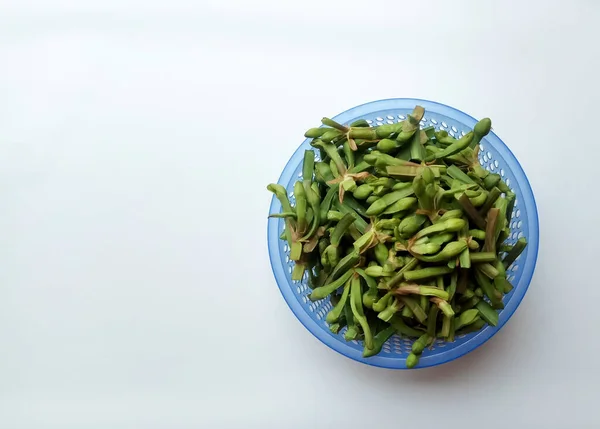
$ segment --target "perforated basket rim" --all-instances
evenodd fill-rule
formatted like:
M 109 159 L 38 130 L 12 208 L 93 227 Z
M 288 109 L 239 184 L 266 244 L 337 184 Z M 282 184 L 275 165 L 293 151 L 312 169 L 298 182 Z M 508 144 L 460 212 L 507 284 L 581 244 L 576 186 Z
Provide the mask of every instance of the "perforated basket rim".
M 520 304 L 530 285 L 537 261 L 539 242 L 539 223 L 536 203 L 531 186 L 519 162 L 507 146 L 492 130 L 486 137 L 486 143 L 492 146 L 508 164 L 522 192 L 520 202 L 525 206 L 529 231 L 528 240 L 528 257 L 522 266 L 521 280 L 515 289 L 512 297 L 499 315 L 499 321 L 497 327 L 487 326 L 462 344 L 433 355 L 423 355 L 417 368 L 433 367 L 457 359 L 482 345 L 500 330 L 512 316 Z M 269 218 L 267 225 L 267 240 L 270 263 L 278 286 L 286 302 L 296 317 L 305 327 L 311 333 L 323 343 L 337 352 L 356 361 L 377 367 L 392 369 L 406 369 L 405 358 L 401 357 L 375 356 L 364 359 L 359 351 L 349 346 L 342 340 L 329 334 L 323 326 L 318 325 L 301 305 L 294 294 L 292 285 L 288 280 L 284 268 L 280 262 L 279 246 L 272 244 L 278 242 L 280 233 L 278 219 Z M 476 119 L 458 109 L 434 101 L 412 98 L 393 98 L 369 102 L 349 109 L 332 118 L 341 123 L 347 123 L 357 118 L 383 110 L 412 108 L 417 104 L 423 106 L 426 112 L 431 110 L 460 122 L 471 129 L 477 123 Z M 306 139 L 302 142 L 288 161 L 278 181 L 282 186 L 287 186 L 296 168 L 289 168 L 302 162 Z M 281 208 L 279 201 L 273 196 L 268 213 L 278 213 Z

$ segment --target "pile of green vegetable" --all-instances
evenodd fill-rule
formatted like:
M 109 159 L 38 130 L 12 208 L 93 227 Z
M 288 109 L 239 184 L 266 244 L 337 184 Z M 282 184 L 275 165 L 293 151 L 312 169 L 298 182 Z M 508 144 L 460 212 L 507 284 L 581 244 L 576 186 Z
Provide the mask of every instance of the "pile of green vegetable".
M 322 119 L 323 127 L 310 129 L 305 133 L 320 156 L 316 163 L 314 150 L 305 151 L 302 179 L 294 185 L 295 206 L 291 205 L 285 187 L 272 183 L 268 187 L 281 202 L 283 212 L 270 215 L 285 219 L 285 228 L 281 238 L 288 241 L 291 259 L 296 262 L 291 279 L 300 281 L 307 271 L 312 302 L 329 296 L 333 306 L 325 318 L 334 334 L 345 326 L 345 340 L 363 339 L 365 357 L 376 355 L 393 334 L 416 338 L 406 362 L 408 368 L 416 365 L 423 350 L 437 338 L 452 342 L 456 335 L 480 330 L 487 324 L 494 326 L 498 323 L 498 310 L 503 308 L 503 296 L 514 288 L 507 279 L 506 270 L 526 247 L 526 241 L 523 237 L 513 245 L 503 244 L 510 234 L 509 225 L 516 196 L 498 174 L 491 173 L 481 167 L 478 159 L 479 143 L 492 127 L 488 118 L 479 121 L 471 132 L 457 138 L 431 127 L 420 129 L 419 125 L 425 110 L 419 106 L 402 122 L 372 127 L 363 119 L 346 126 L 327 118 Z

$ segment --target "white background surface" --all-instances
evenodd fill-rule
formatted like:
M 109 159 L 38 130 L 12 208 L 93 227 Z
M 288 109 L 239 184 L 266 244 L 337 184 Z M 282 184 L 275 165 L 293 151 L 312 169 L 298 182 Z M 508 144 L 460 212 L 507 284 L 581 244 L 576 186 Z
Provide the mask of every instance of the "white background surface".
M 242 428 L 421 427 L 443 424 L 445 428 L 596 428 L 600 425 L 598 347 L 600 285 L 597 280 L 598 138 L 600 57 L 597 43 L 600 3 L 593 1 L 471 1 L 377 2 L 304 0 L 300 2 L 236 1 L 43 1 L 4 0 L 0 2 L 0 238 L 0 428 Z M 265 184 L 275 181 L 307 128 L 356 104 L 388 97 L 420 97 L 450 104 L 476 117 L 491 116 L 496 132 L 512 149 L 530 178 L 540 211 L 541 245 L 535 278 L 519 310 L 503 330 L 482 348 L 452 363 L 423 371 L 396 372 L 360 365 L 331 351 L 308 333 L 288 309 L 275 284 L 268 261 L 265 234 L 269 195 Z

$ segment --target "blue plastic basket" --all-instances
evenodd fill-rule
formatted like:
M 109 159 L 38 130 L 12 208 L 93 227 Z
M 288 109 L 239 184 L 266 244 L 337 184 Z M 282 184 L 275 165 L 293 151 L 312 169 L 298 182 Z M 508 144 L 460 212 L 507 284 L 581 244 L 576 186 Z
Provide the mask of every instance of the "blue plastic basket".
M 516 310 L 527 290 L 533 275 L 537 257 L 539 241 L 538 215 L 534 198 L 529 182 L 516 158 L 495 133 L 491 132 L 482 142 L 479 156 L 482 166 L 491 171 L 499 173 L 516 194 L 516 200 L 510 226 L 511 234 L 507 242 L 512 243 L 519 237 L 526 236 L 529 245 L 507 272 L 508 278 L 515 287 L 504 299 L 505 307 L 500 313 L 498 327 L 487 326 L 479 332 L 457 337 L 455 342 L 449 344 L 439 339 L 431 348 L 425 349 L 417 368 L 433 366 L 451 361 L 473 350 L 485 342 L 501 329 Z M 268 222 L 268 247 L 272 268 L 278 285 L 285 300 L 300 322 L 315 336 L 325 344 L 336 351 L 357 361 L 376 366 L 395 369 L 406 369 L 405 361 L 412 344 L 410 339 L 394 336 L 387 341 L 379 355 L 368 358 L 362 358 L 362 343 L 357 341 L 346 342 L 343 337 L 344 329 L 336 335 L 331 333 L 325 321 L 326 314 L 332 308 L 329 298 L 313 303 L 307 298 L 310 292 L 306 278 L 299 282 L 291 281 L 293 263 L 289 258 L 289 249 L 286 242 L 278 238 L 285 227 L 282 219 L 270 218 Z M 350 109 L 334 118 L 338 123 L 347 124 L 358 119 L 365 119 L 374 125 L 389 124 L 404 120 L 406 114 L 411 112 L 416 104 L 425 107 L 425 115 L 422 121 L 422 127 L 432 125 L 437 129 L 443 129 L 453 136 L 460 136 L 471 130 L 478 120 L 454 108 L 435 102 L 417 99 L 387 99 L 368 103 Z M 302 176 L 303 151 L 311 148 L 308 138 L 298 148 L 285 167 L 278 183 L 286 187 L 293 204 L 293 188 L 295 181 Z M 277 199 L 273 197 L 269 213 L 279 213 L 282 207 Z

